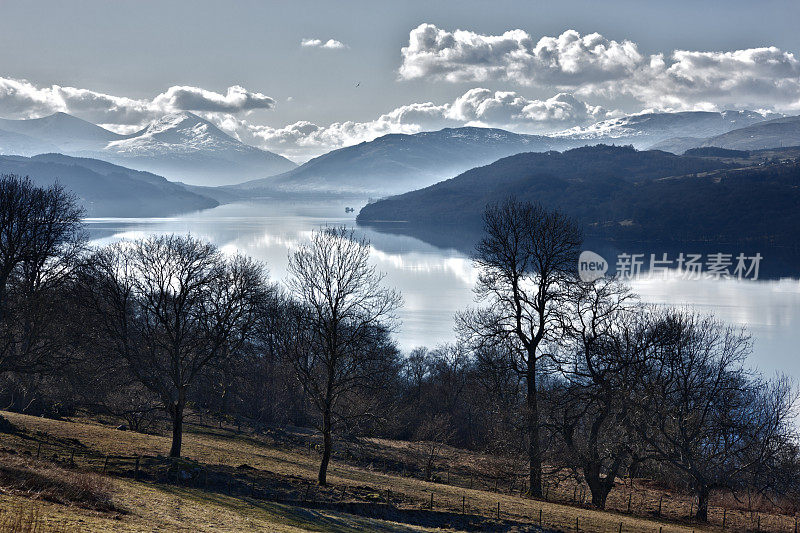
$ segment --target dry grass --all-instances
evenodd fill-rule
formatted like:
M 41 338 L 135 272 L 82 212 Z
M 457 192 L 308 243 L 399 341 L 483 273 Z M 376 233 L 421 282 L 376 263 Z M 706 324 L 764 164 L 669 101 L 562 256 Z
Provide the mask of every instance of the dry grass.
M 521 482 L 503 474 L 515 465 L 497 465 L 493 457 L 451 449 L 443 451 L 436 482 L 425 482 L 412 476 L 414 456 L 409 444 L 375 439 L 339 444 L 329 474 L 330 488 L 320 489 L 314 483 L 319 456 L 299 434 L 259 436 L 203 426 L 189 426 L 184 439 L 187 464 L 201 474 L 175 482 L 168 459 L 158 456 L 170 449 L 168 437 L 119 431 L 91 421 L 63 422 L 10 413 L 6 416 L 25 433 L 0 436 L 0 444 L 66 464 L 73 449 L 79 467 L 100 472 L 109 453 L 108 471 L 116 477 L 114 499 L 131 512 L 110 523 L 118 529 L 138 530 L 142 520 L 160 524 L 163 530 L 178 530 L 190 523 L 196 530 L 247 530 L 249 521 L 271 530 L 425 530 L 438 525 L 448 530 L 476 529 L 515 530 L 538 524 L 540 510 L 544 528 L 574 532 L 577 518 L 580 531 L 617 532 L 622 522 L 623 531 L 680 532 L 719 530 L 680 520 L 689 514 L 689 498 L 638 481 L 630 485 L 619 484 L 610 502 L 613 509 L 625 511 L 628 490 L 633 490 L 632 515 L 622 512 L 602 512 L 568 501 L 580 491 L 566 480 L 551 486 L 548 503 L 520 497 Z M 793 517 L 761 514 L 762 531 L 794 531 Z M 730 510 L 726 513 L 727 530 L 755 529 L 758 517 Z M 389 489 L 393 511 L 366 518 L 363 505 L 384 502 Z M 135 455 L 142 456 L 140 477 L 149 483 L 124 480 L 133 477 Z M 463 509 L 484 521 L 481 526 L 458 519 Z M 662 510 L 668 521 L 650 515 L 663 495 Z M 721 509 L 712 509 L 712 520 L 721 521 Z M 435 514 L 427 510 L 433 492 Z M 499 501 L 502 521 L 495 521 Z M 101 521 L 109 518 L 94 514 L 92 520 Z
M 108 478 L 94 473 L 65 469 L 45 461 L 40 461 L 14 454 L 0 452 L 0 491 L 67 505 L 76 505 L 84 508 L 107 512 L 118 511 L 112 500 L 112 483 Z
M 0 533 L 66 533 L 68 530 L 65 524 L 52 524 L 46 521 L 41 515 L 39 506 L 34 503 L 26 505 L 18 505 L 14 506 L 9 509 L 0 509 Z

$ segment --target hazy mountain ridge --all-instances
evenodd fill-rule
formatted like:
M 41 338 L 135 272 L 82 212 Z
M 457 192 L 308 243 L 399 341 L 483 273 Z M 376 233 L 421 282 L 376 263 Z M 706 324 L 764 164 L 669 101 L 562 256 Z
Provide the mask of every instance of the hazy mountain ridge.
M 645 113 L 603 121 L 586 128 L 575 128 L 548 135 L 518 134 L 499 129 L 470 127 L 445 129 L 415 134 L 391 134 L 366 142 L 332 151 L 309 161 L 296 169 L 280 175 L 236 185 L 232 189 L 266 195 L 277 193 L 313 193 L 342 192 L 380 194 L 395 194 L 428 186 L 468 170 L 517 153 L 567 149 L 593 144 L 630 144 L 641 149 L 679 133 L 696 136 L 715 135 L 763 120 L 764 114 L 750 111 Z
M 295 167 L 294 163 L 279 155 L 243 143 L 225 133 L 210 122 L 190 113 L 184 112 L 167 115 L 155 121 L 142 130 L 130 135 L 121 135 L 64 113 L 58 113 L 40 119 L 18 120 L 0 120 L 0 152 L 17 155 L 33 155 L 37 153 L 60 152 L 68 155 L 106 160 L 133 168 L 157 173 L 174 180 L 181 180 L 197 184 L 220 184 L 240 182 L 246 179 L 279 173 Z M 3 135 L 4 131 L 15 135 Z
M 327 192 L 353 192 L 382 194 L 403 192 L 437 182 L 479 165 L 483 165 L 515 153 L 535 151 L 544 151 L 575 143 L 545 136 L 517 134 L 500 129 L 465 127 L 413 134 L 389 134 L 371 141 L 333 151 L 313 159 L 293 170 L 273 177 L 240 184 L 231 188 L 241 191 L 300 193 Z
M 169 216 L 184 212 L 210 208 L 219 205 L 216 200 L 189 190 L 181 184 L 171 182 L 162 177 L 146 172 L 133 170 L 100 160 L 73 157 L 60 154 L 43 154 L 31 157 L 15 156 L 0 156 L 0 173 L 28 176 L 38 185 L 49 185 L 56 182 L 75 194 L 90 216 L 129 217 Z

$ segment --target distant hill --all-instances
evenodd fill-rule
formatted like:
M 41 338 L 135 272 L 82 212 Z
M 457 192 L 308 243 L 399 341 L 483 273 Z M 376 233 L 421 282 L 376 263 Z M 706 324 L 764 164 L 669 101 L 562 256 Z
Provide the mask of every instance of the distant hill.
M 656 144 L 651 148 L 678 153 L 683 153 L 687 150 L 694 148 L 713 147 L 735 150 L 744 150 L 748 151 L 796 146 L 800 146 L 800 115 L 790 117 L 783 117 L 759 122 L 723 133 L 703 138 L 694 137 L 688 138 L 670 138 Z
M 290 193 L 350 193 L 389 194 L 403 192 L 435 183 L 454 176 L 475 166 L 484 165 L 503 157 L 522 152 L 540 152 L 566 146 L 573 146 L 576 141 L 554 139 L 543 136 L 518 134 L 498 129 L 466 127 L 414 134 L 389 134 L 371 141 L 333 151 L 313 159 L 295 169 L 277 176 L 251 181 L 230 188 L 255 194 Z
M 16 174 L 30 177 L 36 184 L 47 185 L 57 182 L 77 195 L 90 216 L 133 217 L 166 216 L 218 206 L 216 200 L 189 190 L 181 184 L 168 181 L 164 178 L 147 172 L 133 170 L 103 161 L 86 158 L 78 158 L 57 154 L 44 154 L 31 157 L 15 156 L 0 156 L 0 174 Z
M 170 114 L 152 123 L 142 130 L 130 135 L 120 135 L 65 113 L 57 113 L 44 118 L 24 120 L 12 120 L 0 119 L 0 153 L 11 155 L 33 155 L 38 153 L 59 152 L 68 155 L 100 159 L 166 176 L 170 179 L 200 185 L 217 185 L 240 182 L 249 179 L 277 174 L 296 167 L 294 163 L 279 155 L 247 145 L 228 135 L 211 123 L 191 113 Z
M 586 127 L 580 127 L 553 134 L 554 137 L 576 140 L 593 141 L 589 144 L 603 143 L 608 144 L 630 144 L 639 149 L 647 148 L 670 139 L 674 142 L 678 139 L 702 139 L 721 134 L 762 121 L 766 118 L 775 118 L 780 115 L 766 115 L 751 111 L 728 111 L 718 112 L 693 111 L 668 113 L 642 113 L 601 121 Z
M 698 146 L 703 147 L 717 147 L 738 150 L 755 150 L 771 148 L 795 146 L 800 145 L 800 116 L 792 116 L 757 123 L 747 127 L 738 129 L 706 139 Z
M 800 225 L 800 158 L 784 164 L 738 168 L 735 164 L 721 159 L 678 156 L 659 151 L 639 151 L 624 147 L 597 146 L 572 150 L 561 153 L 519 154 L 467 172 L 434 186 L 378 201 L 364 207 L 356 218 L 360 224 L 392 223 L 404 233 L 430 233 L 435 228 L 444 228 L 438 233 L 475 231 L 480 228 L 482 212 L 488 203 L 501 201 L 511 194 L 522 200 L 538 201 L 550 208 L 560 209 L 577 219 L 589 235 L 607 238 L 715 242 L 768 239 L 797 244 L 796 228 Z
M 65 113 L 59 112 L 49 116 L 35 119 L 17 120 L 0 119 L 0 130 L 21 134 L 50 146 L 56 146 L 59 152 L 75 152 L 85 150 L 97 151 L 103 148 L 107 143 L 125 138 L 125 137 L 83 120 Z

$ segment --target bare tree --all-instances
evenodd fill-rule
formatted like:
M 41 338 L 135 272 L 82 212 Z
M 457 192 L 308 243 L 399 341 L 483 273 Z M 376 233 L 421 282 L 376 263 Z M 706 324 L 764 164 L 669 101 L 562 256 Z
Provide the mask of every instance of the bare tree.
M 241 256 L 226 259 L 214 246 L 191 237 L 170 235 L 114 244 L 93 254 L 83 269 L 84 297 L 94 311 L 101 328 L 99 339 L 109 352 L 121 358 L 134 378 L 158 397 L 173 426 L 170 456 L 180 457 L 184 414 L 188 390 L 202 371 L 213 361 L 229 357 L 242 347 L 253 332 L 265 293 L 265 274 L 262 266 Z
M 744 368 L 744 361 L 750 350 L 750 338 L 743 331 L 728 327 L 711 318 L 684 311 L 669 311 L 654 325 L 658 339 L 635 395 L 637 407 L 633 426 L 644 441 L 653 457 L 669 467 L 698 496 L 697 519 L 703 521 L 708 519 L 709 498 L 713 490 L 737 488 L 765 466 L 776 462 L 789 433 L 792 402 L 788 387 L 768 383 L 754 376 Z
M 484 214 L 484 236 L 476 248 L 474 262 L 480 273 L 476 289 L 476 299 L 485 305 L 461 314 L 458 328 L 477 347 L 505 342 L 512 347 L 512 366 L 526 380 L 526 407 L 530 494 L 536 498 L 542 495 L 542 458 L 539 433 L 540 426 L 537 387 L 538 362 L 543 355 L 542 347 L 558 335 L 559 325 L 556 311 L 567 296 L 567 288 L 573 281 L 582 235 L 576 223 L 559 212 L 546 210 L 540 205 L 510 199 L 502 203 L 488 206 Z
M 566 340 L 559 354 L 557 378 L 547 397 L 548 412 L 547 425 L 562 441 L 566 450 L 566 464 L 579 471 L 588 484 L 594 505 L 603 509 L 617 476 L 629 463 L 635 440 L 629 429 L 630 398 L 640 365 L 647 352 L 649 340 L 645 309 L 637 305 L 628 289 L 613 279 L 603 278 L 589 283 L 578 283 L 573 286 L 572 295 L 562 311 Z
M 9 371 L 23 372 L 40 371 L 46 363 L 63 351 L 64 340 L 60 335 L 60 321 L 54 317 L 65 309 L 60 292 L 83 248 L 84 238 L 81 231 L 83 211 L 79 206 L 75 197 L 56 184 L 46 188 L 35 186 L 30 179 L 11 175 L 1 175 L 0 180 L 0 372 Z
M 307 342 L 295 344 L 296 351 L 293 358 L 299 379 L 321 417 L 318 427 L 323 437 L 323 451 L 318 478 L 319 485 L 327 485 L 327 471 L 332 449 L 332 435 L 341 401 L 347 393 L 383 370 L 380 364 L 381 350 L 376 348 L 382 332 L 396 320 L 395 312 L 403 302 L 398 292 L 382 287 L 383 275 L 369 264 L 370 246 L 364 238 L 357 238 L 352 230 L 342 227 L 320 229 L 313 233 L 310 242 L 301 245 L 289 255 L 290 291 L 304 310 L 303 320 L 308 328 L 296 337 Z

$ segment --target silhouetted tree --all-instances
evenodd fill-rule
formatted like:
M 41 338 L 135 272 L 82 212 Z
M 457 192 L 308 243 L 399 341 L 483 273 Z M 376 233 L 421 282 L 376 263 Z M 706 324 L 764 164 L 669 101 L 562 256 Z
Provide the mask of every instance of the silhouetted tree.
M 632 426 L 640 435 L 652 456 L 672 470 L 698 497 L 696 519 L 707 521 L 709 500 L 712 490 L 741 488 L 743 482 L 765 465 L 775 462 L 788 434 L 792 403 L 789 388 L 776 383 L 767 383 L 745 370 L 744 361 L 750 350 L 750 338 L 743 331 L 728 327 L 711 318 L 684 311 L 667 311 L 654 326 L 658 340 L 634 395 L 637 407 Z
M 43 188 L 35 186 L 30 179 L 11 175 L 1 175 L 0 180 L 0 371 L 30 372 L 43 370 L 44 365 L 63 353 L 62 318 L 57 318 L 66 308 L 62 291 L 83 248 L 84 240 L 81 229 L 83 212 L 74 196 L 58 185 Z
M 385 328 L 393 323 L 396 311 L 402 303 L 399 293 L 382 287 L 383 275 L 369 264 L 370 246 L 365 239 L 356 237 L 353 231 L 343 227 L 321 229 L 313 232 L 310 242 L 301 245 L 289 255 L 290 292 L 302 307 L 302 313 L 298 315 L 298 325 L 293 359 L 298 376 L 311 401 L 322 416 L 318 427 L 323 437 L 323 450 L 318 479 L 320 485 L 327 485 L 327 471 L 332 449 L 332 435 L 343 396 L 386 369 L 379 363 L 383 356 Z
M 82 271 L 83 296 L 95 312 L 102 333 L 97 337 L 107 352 L 119 357 L 134 378 L 158 397 L 173 426 L 170 456 L 180 457 L 184 413 L 189 389 L 203 370 L 212 362 L 230 357 L 246 343 L 256 323 L 266 291 L 264 270 L 261 265 L 241 256 L 226 259 L 215 246 L 190 237 L 170 235 L 114 244 L 98 251 L 90 257 Z
M 565 340 L 557 356 L 558 368 L 557 377 L 547 395 L 547 425 L 565 446 L 565 465 L 579 470 L 589 487 L 594 505 L 603 509 L 617 476 L 629 463 L 636 438 L 629 429 L 630 401 L 641 365 L 648 352 L 649 340 L 645 309 L 637 305 L 628 289 L 613 279 L 603 278 L 592 282 L 573 285 L 570 297 L 561 311 Z
M 472 339 L 473 346 L 492 346 L 502 342 L 511 347 L 513 367 L 526 381 L 526 420 L 527 424 L 530 494 L 536 497 L 542 496 L 542 458 L 539 432 L 540 426 L 537 387 L 538 360 L 543 356 L 541 349 L 546 342 L 557 339 L 559 329 L 556 311 L 567 296 L 567 286 L 573 282 L 582 237 L 578 225 L 560 212 L 546 210 L 540 205 L 509 199 L 502 203 L 488 206 L 484 214 L 484 236 L 476 248 L 474 263 L 480 271 L 475 297 L 483 306 L 461 314 L 459 322 L 460 333 Z

